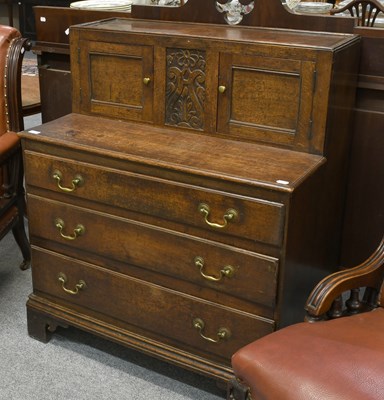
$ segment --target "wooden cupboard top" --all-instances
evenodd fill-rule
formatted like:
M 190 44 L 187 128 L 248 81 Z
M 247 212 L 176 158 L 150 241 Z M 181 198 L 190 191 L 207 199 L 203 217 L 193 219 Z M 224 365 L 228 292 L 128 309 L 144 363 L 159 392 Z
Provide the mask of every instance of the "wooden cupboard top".
M 236 42 L 257 42 L 261 44 L 265 43 L 271 45 L 289 46 L 319 49 L 334 50 L 349 43 L 353 39 L 358 40 L 358 35 L 336 33 L 314 32 L 273 28 L 234 26 L 207 24 L 171 22 L 166 21 L 140 20 L 121 18 L 112 18 L 107 20 L 92 22 L 73 26 L 69 29 L 87 29 L 109 31 L 116 33 L 118 32 L 157 35 L 162 35 L 166 32 L 167 37 L 176 37 L 181 36 L 202 39 L 206 39 Z
M 291 193 L 304 180 L 325 163 L 326 159 L 321 156 L 255 144 L 201 135 L 197 133 L 132 122 L 127 122 L 73 113 L 19 134 L 24 138 L 31 139 L 36 142 L 51 144 L 60 148 L 69 148 L 131 162 L 149 165 L 153 167 L 193 174 L 215 179 L 219 179 Z M 34 148 L 28 144 L 24 144 L 26 150 Z

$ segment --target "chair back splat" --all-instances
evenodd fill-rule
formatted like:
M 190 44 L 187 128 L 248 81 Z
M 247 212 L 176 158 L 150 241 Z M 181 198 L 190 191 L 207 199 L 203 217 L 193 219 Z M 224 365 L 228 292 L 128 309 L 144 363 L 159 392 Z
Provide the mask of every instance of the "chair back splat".
M 335 8 L 331 10 L 331 14 L 336 14 L 344 12 L 348 10 L 352 17 L 358 17 L 358 25 L 361 26 L 374 27 L 376 19 L 380 12 L 384 12 L 384 5 L 377 0 L 353 0 L 347 4 L 343 7 L 339 8 Z

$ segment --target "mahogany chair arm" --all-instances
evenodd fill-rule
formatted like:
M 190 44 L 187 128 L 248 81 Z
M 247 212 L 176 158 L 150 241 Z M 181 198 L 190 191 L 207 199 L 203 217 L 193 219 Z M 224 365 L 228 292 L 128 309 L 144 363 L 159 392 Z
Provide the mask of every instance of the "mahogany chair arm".
M 306 303 L 305 308 L 307 315 L 306 320 L 313 321 L 320 319 L 324 319 L 324 317 L 331 309 L 335 301 L 345 292 L 364 287 L 372 289 L 376 295 L 373 302 L 377 300 L 377 294 L 383 282 L 384 272 L 384 236 L 380 244 L 373 254 L 365 261 L 358 266 L 331 274 L 322 280 L 314 289 L 309 296 Z
M 343 7 L 339 8 L 333 8 L 330 12 L 331 15 L 341 13 L 345 11 L 349 11 L 352 17 L 358 17 L 358 24 L 362 26 L 368 26 L 373 27 L 375 23 L 377 17 L 380 12 L 384 12 L 384 5 L 377 0 L 352 0 Z
M 29 39 L 20 37 L 13 40 L 8 52 L 7 61 L 6 85 L 7 97 L 7 103 L 6 107 L 8 112 L 8 119 L 9 125 L 8 129 L 11 131 L 18 132 L 24 129 L 21 92 L 20 88 L 22 61 L 25 51 L 30 50 L 32 43 Z M 13 67 L 17 65 L 17 68 Z

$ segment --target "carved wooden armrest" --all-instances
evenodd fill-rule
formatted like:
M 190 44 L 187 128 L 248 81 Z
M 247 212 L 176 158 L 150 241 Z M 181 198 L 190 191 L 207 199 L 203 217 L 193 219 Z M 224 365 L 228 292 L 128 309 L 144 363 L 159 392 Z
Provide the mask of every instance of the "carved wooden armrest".
M 333 273 L 321 281 L 314 289 L 309 296 L 306 303 L 305 308 L 307 315 L 306 320 L 313 321 L 325 318 L 328 313 L 332 312 L 332 308 L 336 309 L 333 315 L 327 315 L 332 318 L 340 316 L 341 297 L 344 292 L 351 291 L 351 296 L 349 300 L 349 314 L 356 313 L 364 309 L 373 309 L 376 305 L 378 292 L 383 282 L 384 272 L 384 237 L 380 244 L 373 254 L 365 261 L 356 267 Z M 359 288 L 367 288 L 363 302 L 359 301 Z

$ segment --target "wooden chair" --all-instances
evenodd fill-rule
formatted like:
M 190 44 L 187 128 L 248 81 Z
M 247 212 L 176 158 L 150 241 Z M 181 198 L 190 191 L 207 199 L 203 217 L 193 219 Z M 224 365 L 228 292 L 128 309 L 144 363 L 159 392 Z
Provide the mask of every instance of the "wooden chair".
M 307 321 L 284 328 L 260 339 L 238 350 L 232 358 L 232 365 L 236 377 L 228 385 L 227 400 L 327 400 L 331 399 L 366 400 L 380 400 L 384 399 L 384 271 L 384 238 L 374 254 L 367 260 L 357 267 L 332 274 L 319 283 L 309 297 L 305 307 L 307 311 Z M 351 292 L 349 297 L 345 297 L 345 291 Z M 364 288 L 363 295 L 358 294 Z
M 19 31 L 12 27 L 0 25 L 0 241 L 11 229 L 18 245 L 23 255 L 23 261 L 20 268 L 24 269 L 28 268 L 30 261 L 30 246 L 26 235 L 24 222 L 25 212 L 25 200 L 23 184 L 23 170 L 20 140 L 16 132 L 23 130 L 23 123 L 21 89 L 21 66 L 24 52 L 30 45 L 29 40 L 21 38 Z
M 358 25 L 361 26 L 373 27 L 375 23 L 377 17 L 380 12 L 384 12 L 384 6 L 377 0 L 353 0 L 343 7 L 339 8 L 335 8 L 330 11 L 332 15 L 344 12 L 345 11 L 349 11 L 352 17 L 358 17 Z

